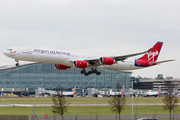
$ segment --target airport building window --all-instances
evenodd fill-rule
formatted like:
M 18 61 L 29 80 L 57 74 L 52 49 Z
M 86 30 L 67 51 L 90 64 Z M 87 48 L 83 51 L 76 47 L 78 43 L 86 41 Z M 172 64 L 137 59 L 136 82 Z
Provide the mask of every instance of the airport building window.
M 115 89 L 118 82 L 123 86 L 124 86 L 128 89 L 131 85 L 131 72 L 124 72 L 112 70 L 104 69 L 100 69 L 101 75 L 98 75 L 92 74 L 88 76 L 85 76 L 79 72 L 81 72 L 81 69 L 77 68 L 72 68 L 65 70 L 58 70 L 54 69 L 54 65 L 53 64 L 41 63 L 32 63 L 34 64 L 21 65 L 23 66 L 7 68 L 0 69 L 0 88 L 28 88 L 29 92 L 33 92 L 39 87 L 44 88 L 48 90 L 53 90 L 55 89 L 57 85 L 62 85 L 64 90 L 71 90 L 74 86 L 78 86 L 76 87 L 82 89 L 92 88 L 103 89 L 101 88 Z

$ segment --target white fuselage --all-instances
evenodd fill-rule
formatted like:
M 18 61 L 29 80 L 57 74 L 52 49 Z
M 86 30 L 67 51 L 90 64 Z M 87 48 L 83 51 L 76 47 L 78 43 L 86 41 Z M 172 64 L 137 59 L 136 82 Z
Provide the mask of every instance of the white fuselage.
M 19 47 L 17 48 L 11 48 L 13 52 L 14 50 L 15 52 L 16 53 L 11 53 L 7 50 L 6 49 L 3 53 L 7 56 L 16 60 L 28 61 L 37 62 L 47 63 L 56 64 L 62 64 L 69 67 L 74 67 L 72 61 L 75 60 L 82 60 L 87 59 L 85 60 L 91 59 L 96 57 L 97 59 L 97 57 L 99 58 L 103 56 L 95 56 L 83 54 L 71 52 L 64 51 L 58 50 L 53 50 L 39 49 L 25 48 Z M 134 65 L 134 62 L 130 62 L 124 61 L 125 62 L 120 61 L 118 61 L 112 65 L 108 65 L 90 66 L 86 67 L 89 68 L 105 69 L 120 70 L 131 70 L 143 68 L 145 67 L 138 67 Z
M 157 92 L 147 92 L 146 95 L 151 95 L 149 96 L 158 95 L 160 94 Z
M 110 92 L 109 95 L 114 96 L 119 95 L 123 95 L 122 92 Z
M 45 90 L 41 91 L 43 90 L 39 91 L 41 93 L 45 93 L 52 94 L 56 95 L 58 93 L 55 91 Z M 64 92 L 63 90 L 62 94 L 66 96 L 70 96 L 74 95 L 74 92 Z

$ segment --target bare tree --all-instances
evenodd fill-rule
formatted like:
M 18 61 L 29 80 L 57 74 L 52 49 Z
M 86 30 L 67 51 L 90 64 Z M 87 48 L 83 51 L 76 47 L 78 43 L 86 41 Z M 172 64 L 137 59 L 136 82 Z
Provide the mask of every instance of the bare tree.
M 116 87 L 117 89 L 117 93 L 116 91 L 115 96 L 112 96 L 110 100 L 108 102 L 110 105 L 111 106 L 110 109 L 112 112 L 113 113 L 118 113 L 119 115 L 119 120 L 120 120 L 120 115 L 123 109 L 126 104 L 126 97 L 122 95 L 124 94 L 121 93 L 121 87 L 119 83 L 118 82 Z
M 168 110 L 169 112 L 169 120 L 171 120 L 171 112 L 174 108 L 175 109 L 176 106 L 178 102 L 178 98 L 174 95 L 176 94 L 173 94 L 173 91 L 175 87 L 174 83 L 173 85 L 171 81 L 168 81 L 166 82 L 167 86 L 167 93 L 166 91 L 164 98 L 163 96 L 162 100 L 165 105 L 163 106 L 164 110 Z
M 63 116 L 65 112 L 66 113 L 68 109 L 67 108 L 69 104 L 65 98 L 66 97 L 62 94 L 63 92 L 63 91 L 62 87 L 58 86 L 56 88 L 56 92 L 57 94 L 52 96 L 52 100 L 54 104 L 52 107 L 53 107 L 52 113 L 53 111 L 53 113 L 57 113 L 57 114 L 61 115 L 62 119 L 63 120 L 64 120 Z

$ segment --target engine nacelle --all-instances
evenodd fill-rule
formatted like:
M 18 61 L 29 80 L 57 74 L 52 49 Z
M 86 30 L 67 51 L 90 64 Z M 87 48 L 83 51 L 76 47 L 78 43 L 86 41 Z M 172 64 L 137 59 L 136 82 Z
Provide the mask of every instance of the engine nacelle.
M 100 64 L 111 65 L 115 63 L 115 60 L 113 58 L 107 57 L 101 57 L 100 60 Z
M 81 68 L 85 68 L 90 65 L 89 64 L 89 63 L 85 61 L 79 60 L 75 60 L 73 66 L 74 64 L 74 67 Z
M 55 69 L 62 70 L 66 70 L 67 68 L 71 68 L 70 67 L 60 64 L 56 64 L 54 65 Z

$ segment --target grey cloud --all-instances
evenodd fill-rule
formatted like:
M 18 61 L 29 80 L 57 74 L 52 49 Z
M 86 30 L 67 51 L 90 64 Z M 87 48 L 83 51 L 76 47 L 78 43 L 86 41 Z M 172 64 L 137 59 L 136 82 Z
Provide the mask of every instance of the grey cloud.
M 160 0 L 156 1 L 148 0 L 125 1 L 113 0 L 78 0 L 74 1 L 70 0 L 33 0 L 29 1 L 19 0 L 18 1 L 12 0 L 1 1 L 0 8 L 0 39 L 2 47 L 0 49 L 1 51 L 9 46 L 19 46 L 38 47 L 60 49 L 71 50 L 79 52 L 89 52 L 95 54 L 99 54 L 118 55 L 131 53 L 149 49 L 156 41 L 164 41 L 164 46 L 158 59 L 166 59 L 173 58 L 180 59 L 176 52 L 180 50 L 180 42 L 179 38 L 180 28 L 180 18 L 179 14 L 180 8 L 179 6 L 180 2 L 176 0 L 171 1 L 167 0 Z M 141 71 L 143 75 L 150 75 L 158 73 L 158 69 L 162 70 L 160 66 L 149 69 L 153 71 L 150 72 L 148 69 L 143 70 L 146 72 Z M 180 61 L 178 61 L 171 64 L 171 66 L 175 66 Z M 167 63 L 163 66 L 169 67 Z M 171 73 L 174 75 L 180 73 Z M 0 57 L 5 57 L 2 54 Z M 174 69 L 175 67 L 170 68 Z M 9 63 L 3 62 L 7 64 Z

